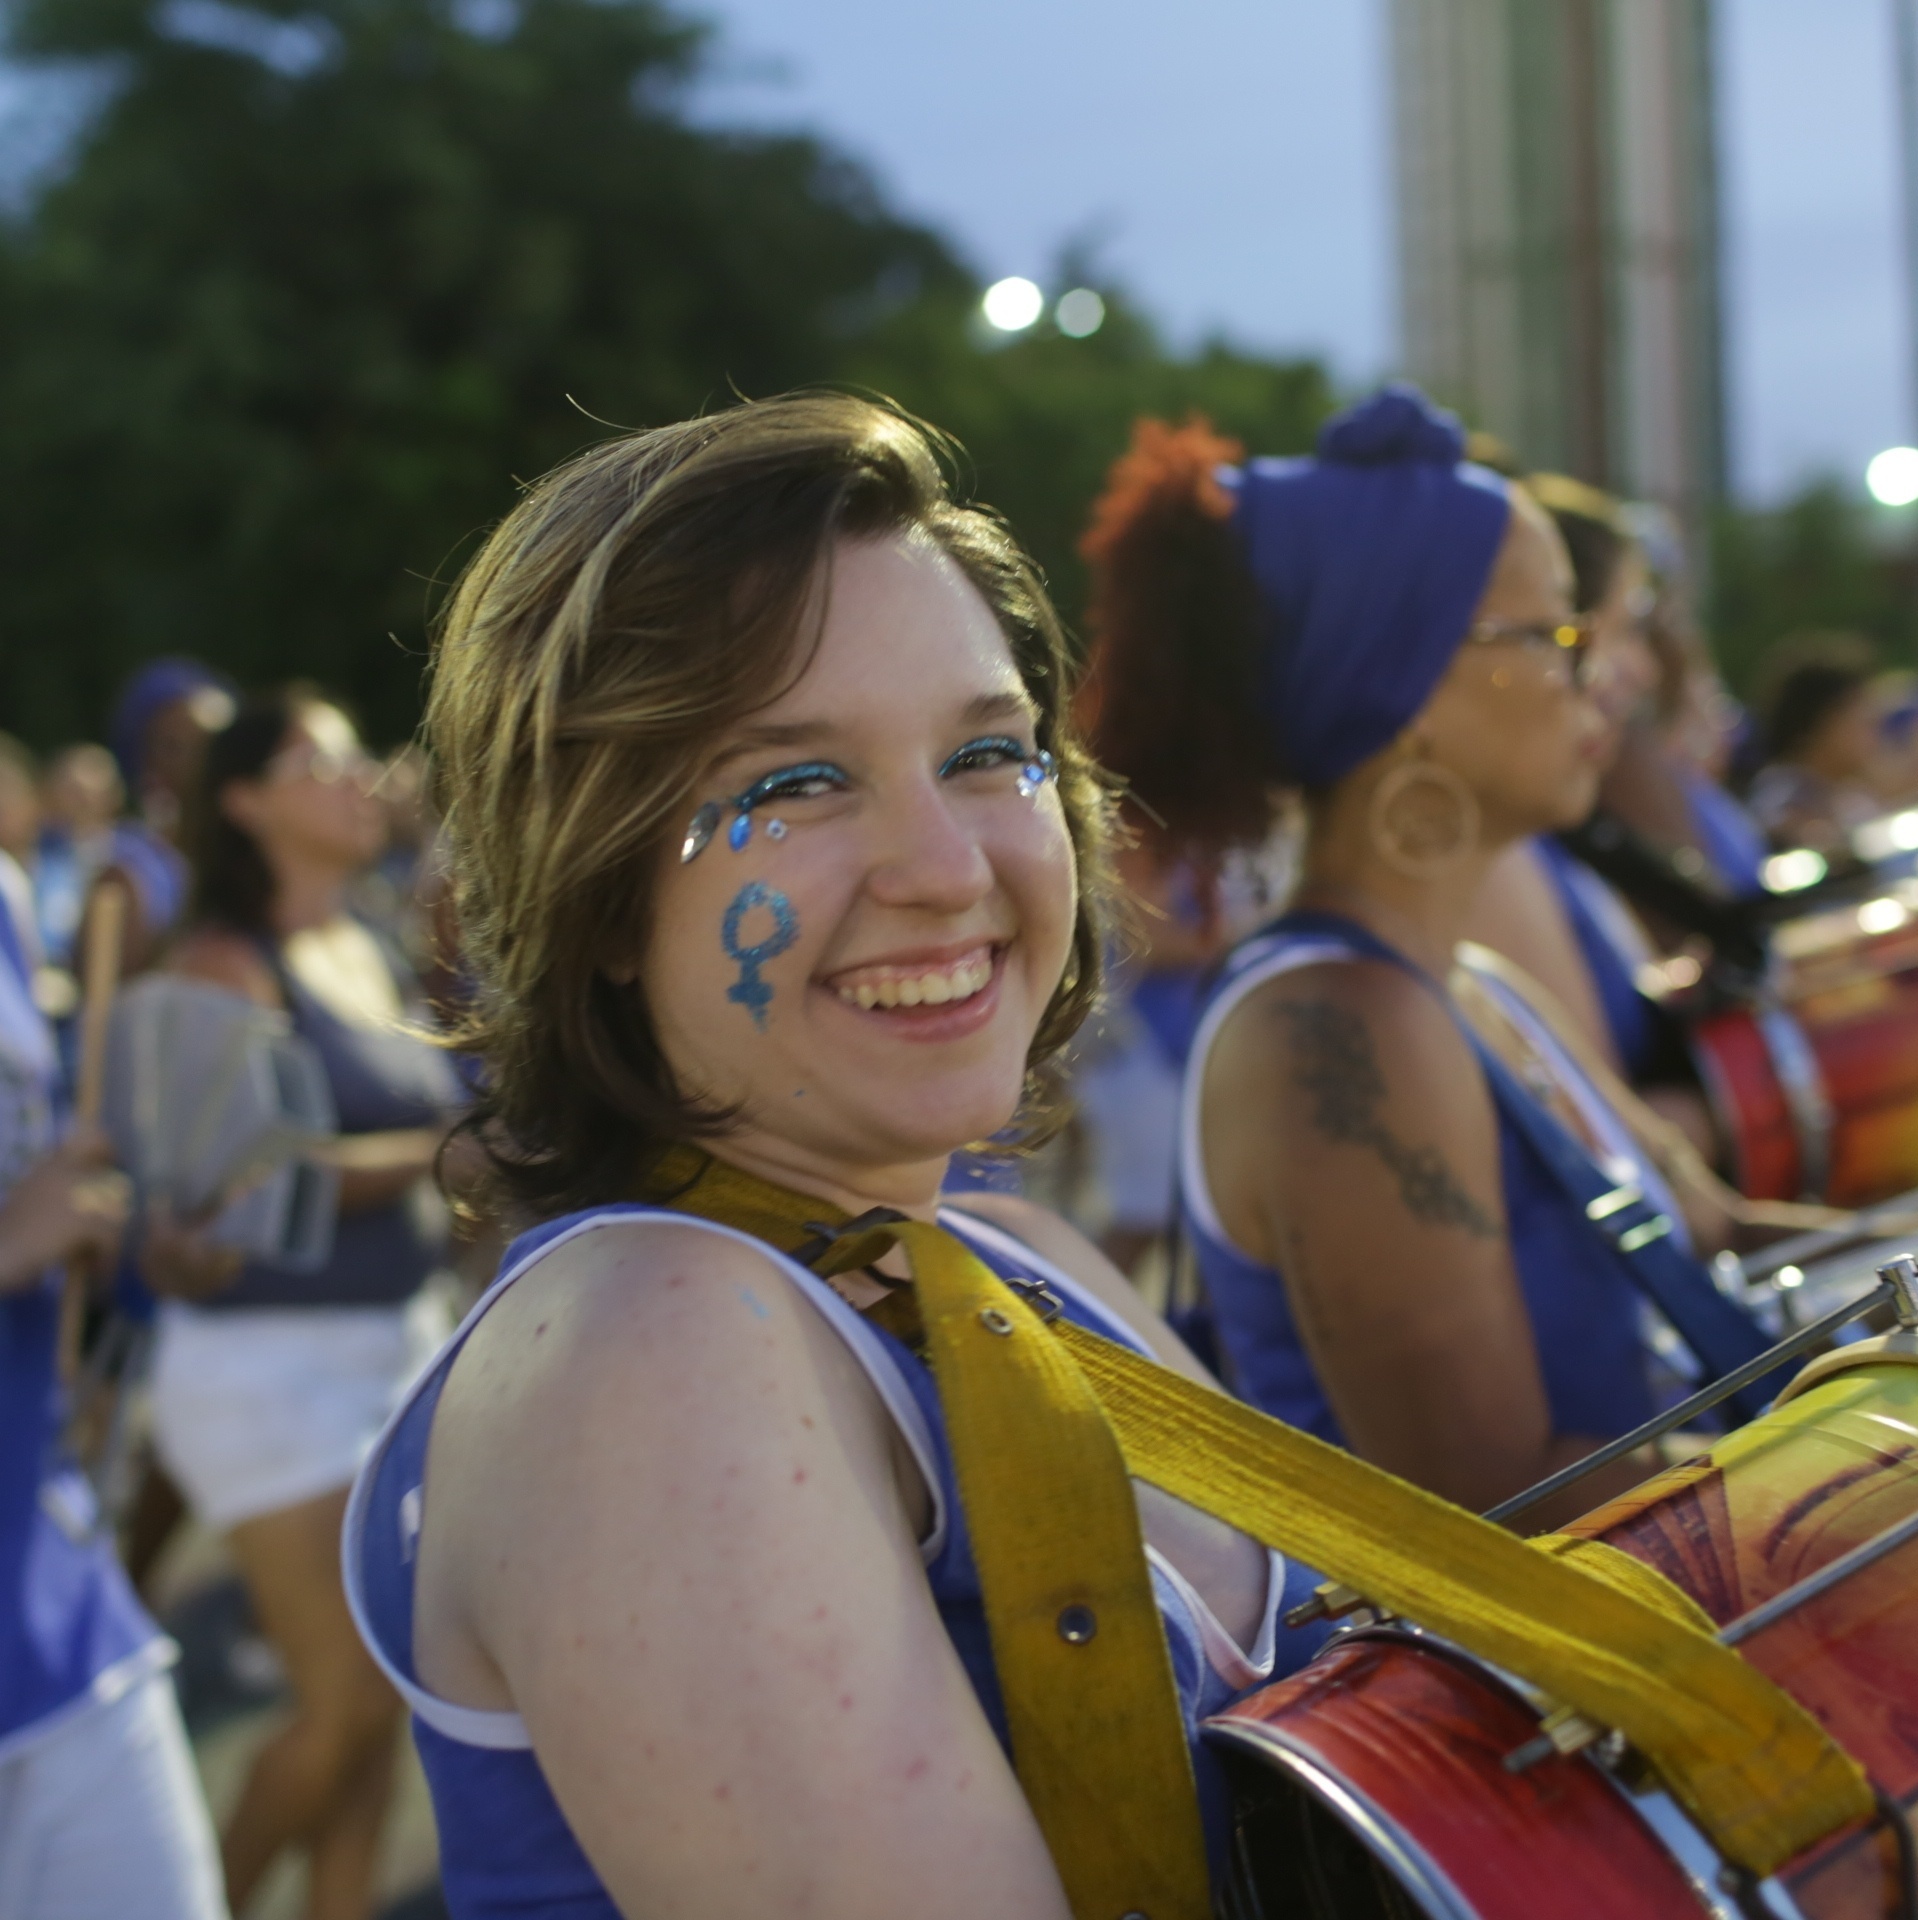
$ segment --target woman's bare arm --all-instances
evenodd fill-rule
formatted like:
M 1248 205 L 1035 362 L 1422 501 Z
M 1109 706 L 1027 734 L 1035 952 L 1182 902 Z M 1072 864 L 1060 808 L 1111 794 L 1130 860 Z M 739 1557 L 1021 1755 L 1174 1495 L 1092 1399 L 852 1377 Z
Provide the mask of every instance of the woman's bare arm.
M 1348 1441 L 1363 1456 L 1470 1507 L 1484 1508 L 1590 1450 L 1592 1438 L 1554 1434 L 1531 1327 L 1505 1235 L 1496 1116 L 1477 1063 L 1447 1011 L 1424 986 L 1379 963 L 1357 962 L 1300 969 L 1251 994 L 1229 1019 L 1208 1061 L 1202 1113 L 1214 1202 L 1234 1241 L 1282 1270 L 1300 1334 Z M 1642 1475 L 1635 1464 L 1582 1491 L 1574 1511 Z
M 764 1257 L 696 1229 L 654 1225 L 602 1228 L 559 1250 L 492 1310 L 457 1363 L 438 1412 L 429 1465 L 415 1642 L 427 1683 L 467 1704 L 516 1706 L 568 1819 L 623 1912 L 723 1919 L 828 1913 L 845 1920 L 1065 1919 L 1066 1905 L 1041 1837 L 932 1604 L 895 1469 L 887 1415 L 840 1339 Z

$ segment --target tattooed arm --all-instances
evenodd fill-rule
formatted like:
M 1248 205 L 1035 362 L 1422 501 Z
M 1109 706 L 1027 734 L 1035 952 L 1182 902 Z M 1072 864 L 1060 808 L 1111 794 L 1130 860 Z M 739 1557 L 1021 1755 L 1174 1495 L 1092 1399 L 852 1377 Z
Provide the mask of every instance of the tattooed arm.
M 1281 1268 L 1303 1340 L 1348 1440 L 1364 1456 L 1469 1506 L 1486 1506 L 1590 1449 L 1591 1439 L 1553 1434 L 1530 1323 L 1506 1241 L 1495 1112 L 1476 1061 L 1445 1011 L 1424 987 L 1382 964 L 1352 962 L 1302 969 L 1255 991 L 1232 1015 L 1210 1055 L 1203 1099 L 1203 1137 L 1212 1194 L 1228 1233 L 1248 1252 Z M 1578 1509 L 1605 1495 L 1610 1483 L 1581 1491 Z M 1617 1486 L 1641 1476 L 1628 1466 Z

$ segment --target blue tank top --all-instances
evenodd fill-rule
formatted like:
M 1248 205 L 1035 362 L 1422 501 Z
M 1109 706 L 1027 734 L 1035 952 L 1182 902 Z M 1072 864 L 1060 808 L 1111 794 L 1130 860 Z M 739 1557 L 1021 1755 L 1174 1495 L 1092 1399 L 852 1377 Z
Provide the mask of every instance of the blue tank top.
M 1555 1432 L 1607 1437 L 1623 1433 L 1651 1416 L 1655 1405 L 1638 1294 L 1622 1268 L 1577 1213 L 1533 1146 L 1500 1113 L 1498 1123 L 1501 1184 L 1513 1260 L 1532 1330 Z M 1281 922 L 1235 949 L 1214 984 L 1186 1078 L 1181 1129 L 1182 1220 L 1197 1262 L 1231 1384 L 1251 1405 L 1332 1443 L 1347 1444 L 1299 1333 L 1281 1273 L 1246 1254 L 1228 1238 L 1211 1198 L 1202 1151 L 1199 1104 L 1208 1053 L 1231 1012 L 1259 985 L 1293 968 L 1362 958 L 1359 948 L 1323 931 L 1293 929 Z M 1641 1165 L 1633 1173 L 1655 1180 Z
M 413 1664 L 413 1548 L 419 1534 L 425 1460 L 437 1401 L 463 1342 L 501 1293 L 562 1241 L 613 1222 L 656 1219 L 701 1227 L 751 1245 L 786 1273 L 839 1334 L 876 1387 L 934 1495 L 934 1523 L 922 1547 L 927 1579 L 946 1630 L 1002 1746 L 1007 1738 L 977 1576 L 936 1390 L 927 1366 L 805 1268 L 733 1229 L 639 1205 L 614 1205 L 564 1217 L 523 1236 L 507 1251 L 501 1274 L 390 1422 L 357 1479 L 346 1516 L 344 1550 L 348 1598 L 364 1639 L 413 1710 L 415 1735 L 439 1821 L 442 1883 L 452 1920 L 517 1920 L 563 1912 L 580 1920 L 616 1920 L 618 1911 L 570 1830 L 518 1715 L 458 1707 L 423 1690 Z M 1319 1576 L 1274 1554 L 1265 1625 L 1248 1658 L 1233 1648 L 1182 1579 L 1155 1553 L 1151 1570 L 1192 1749 L 1215 1874 L 1224 1866 L 1229 1811 L 1219 1765 L 1199 1739 L 1199 1722 L 1249 1687 L 1305 1662 L 1324 1633 L 1278 1628 L 1276 1614 L 1309 1596 Z M 953 1209 L 940 1216 L 996 1273 L 1044 1281 L 1073 1320 L 1138 1350 L 1138 1338 L 1066 1275 L 1005 1232 Z
M 126 1677 L 164 1665 L 173 1650 L 141 1607 L 115 1557 L 110 1531 L 101 1524 L 90 1486 L 58 1448 L 65 1401 L 56 1381 L 55 1355 L 59 1306 L 58 1277 L 49 1273 L 38 1283 L 0 1296 L 0 1763 L 35 1739 L 65 1710 Z M 0 904 L 0 1195 L 54 1142 L 57 1062 L 54 1040 L 34 1006 L 17 929 Z
M 456 1065 L 445 1051 L 406 1032 L 367 1027 L 343 1019 L 298 981 L 273 948 L 261 949 L 279 980 L 294 1031 L 313 1046 L 324 1066 L 343 1135 L 412 1129 L 438 1124 L 466 1102 Z M 445 1222 L 431 1196 L 414 1195 L 338 1216 L 331 1256 L 316 1272 L 294 1273 L 259 1260 L 248 1262 L 232 1287 L 199 1304 L 202 1310 L 223 1311 L 254 1307 L 391 1305 L 410 1299 L 438 1264 L 445 1242 Z

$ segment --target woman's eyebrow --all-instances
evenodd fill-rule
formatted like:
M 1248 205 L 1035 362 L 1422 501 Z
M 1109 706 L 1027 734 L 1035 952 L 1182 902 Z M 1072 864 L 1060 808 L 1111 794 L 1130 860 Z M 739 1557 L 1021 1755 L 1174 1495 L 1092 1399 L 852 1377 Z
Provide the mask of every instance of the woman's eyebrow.
M 969 725 L 1009 719 L 1030 720 L 1036 717 L 1036 709 L 1029 695 L 1022 688 L 977 696 L 967 704 L 962 713 L 962 723 Z

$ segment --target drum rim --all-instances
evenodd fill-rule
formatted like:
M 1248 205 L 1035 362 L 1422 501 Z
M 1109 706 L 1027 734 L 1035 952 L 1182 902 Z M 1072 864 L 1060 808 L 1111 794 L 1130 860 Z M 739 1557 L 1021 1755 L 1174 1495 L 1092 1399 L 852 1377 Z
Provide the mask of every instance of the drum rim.
M 1434 1920 L 1480 1920 L 1480 1916 L 1416 1839 L 1336 1768 L 1291 1735 L 1262 1722 L 1236 1716 L 1237 1703 L 1202 1723 L 1207 1739 L 1253 1753 L 1274 1764 L 1346 1820 L 1354 1834 L 1412 1897 L 1431 1901 Z M 1703 1920 L 1744 1920 L 1744 1911 L 1719 1879 L 1729 1863 L 1662 1785 L 1630 1786 L 1588 1752 L 1566 1755 L 1594 1771 L 1639 1821 L 1699 1902 Z M 1359 1641 L 1386 1642 L 1414 1648 L 1464 1669 L 1533 1713 L 1541 1711 L 1542 1695 L 1512 1674 L 1412 1621 L 1372 1620 L 1337 1630 L 1312 1664 L 1334 1647 Z M 1805 1920 L 1801 1909 L 1782 1877 L 1771 1874 L 1749 1886 L 1773 1920 Z
M 1386 1815 L 1366 1793 L 1328 1763 L 1283 1732 L 1259 1722 L 1213 1716 L 1204 1723 L 1204 1733 L 1213 1743 L 1250 1753 L 1271 1765 L 1333 1813 L 1410 1897 L 1422 1903 L 1433 1920 L 1481 1920 L 1478 1913 L 1419 1844 Z

